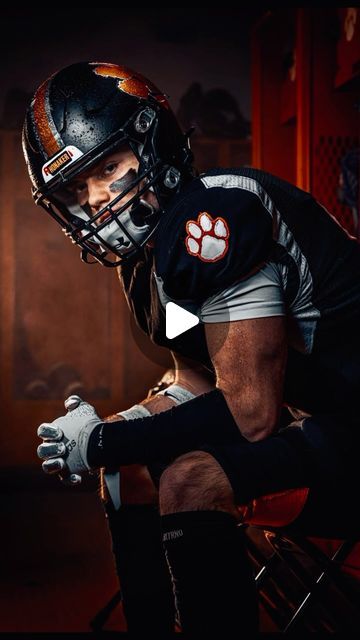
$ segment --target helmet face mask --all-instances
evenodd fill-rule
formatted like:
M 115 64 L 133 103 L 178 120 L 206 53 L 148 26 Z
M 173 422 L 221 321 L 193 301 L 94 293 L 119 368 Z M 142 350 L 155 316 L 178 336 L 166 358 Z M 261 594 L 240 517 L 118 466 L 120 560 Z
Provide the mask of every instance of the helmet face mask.
M 62 70 L 44 83 L 36 92 L 27 114 L 23 132 L 23 148 L 33 186 L 33 198 L 55 219 L 72 241 L 82 249 L 82 258 L 89 263 L 88 255 L 106 266 L 116 266 L 128 257 L 139 251 L 155 232 L 167 201 L 192 174 L 191 162 L 192 158 L 186 135 L 182 134 L 164 96 L 148 80 L 126 68 L 106 63 L 79 63 Z M 84 176 L 97 171 L 97 167 L 112 155 L 124 149 L 134 158 L 134 166 L 130 175 L 109 186 L 114 197 L 95 213 L 87 202 L 81 203 L 72 187 Z
M 65 182 L 52 193 L 48 202 L 41 203 L 53 217 L 61 218 L 61 224 L 67 234 L 75 244 L 79 245 L 83 252 L 83 259 L 88 262 L 87 254 L 91 255 L 107 266 L 116 266 L 123 259 L 137 252 L 148 241 L 155 231 L 160 218 L 160 210 L 154 192 L 151 196 L 151 202 L 147 201 L 148 193 L 154 189 L 153 185 L 165 171 L 152 166 L 147 171 L 140 174 L 138 169 L 131 168 L 126 174 L 109 178 L 108 190 L 114 193 L 114 197 L 94 213 L 86 197 L 84 203 L 78 198 L 73 180 Z M 112 159 L 116 158 L 116 152 L 102 159 L 113 165 Z M 75 177 L 80 180 L 82 173 Z M 124 188 L 116 188 L 121 183 Z M 135 160 L 134 154 L 128 154 Z M 113 254 L 113 258 L 109 259 L 109 254 Z M 101 162 L 100 166 L 106 164 L 106 162 Z M 150 173 L 155 175 L 149 179 Z M 99 164 L 94 166 L 94 172 Z

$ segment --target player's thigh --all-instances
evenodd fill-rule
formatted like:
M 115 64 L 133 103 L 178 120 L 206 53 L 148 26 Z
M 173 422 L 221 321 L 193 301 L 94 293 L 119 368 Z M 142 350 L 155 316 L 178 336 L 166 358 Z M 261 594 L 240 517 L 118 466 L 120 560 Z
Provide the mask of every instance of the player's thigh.
M 349 435 L 336 420 L 329 416 L 314 416 L 299 423 L 294 423 L 283 429 L 273 436 L 257 442 L 240 441 L 231 445 L 206 446 L 202 447 L 217 459 L 230 481 L 238 504 L 246 504 L 261 496 L 301 487 L 308 487 L 313 501 L 318 496 L 323 496 L 326 488 L 330 494 L 341 486 L 351 488 L 351 464 L 349 464 L 349 452 L 352 448 L 348 441 Z

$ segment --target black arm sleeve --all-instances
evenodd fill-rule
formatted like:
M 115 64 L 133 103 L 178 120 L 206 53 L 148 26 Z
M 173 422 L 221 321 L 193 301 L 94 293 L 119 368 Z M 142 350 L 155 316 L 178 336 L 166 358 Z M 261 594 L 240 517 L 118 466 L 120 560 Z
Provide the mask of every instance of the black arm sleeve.
M 113 467 L 137 463 L 146 464 L 159 460 L 170 460 L 182 454 L 196 449 L 204 444 L 223 444 L 237 441 L 243 438 L 220 390 L 216 389 L 168 410 L 151 416 L 127 421 L 123 420 L 118 422 L 102 423 L 95 428 L 89 439 L 87 455 L 90 467 L 95 468 L 104 466 Z

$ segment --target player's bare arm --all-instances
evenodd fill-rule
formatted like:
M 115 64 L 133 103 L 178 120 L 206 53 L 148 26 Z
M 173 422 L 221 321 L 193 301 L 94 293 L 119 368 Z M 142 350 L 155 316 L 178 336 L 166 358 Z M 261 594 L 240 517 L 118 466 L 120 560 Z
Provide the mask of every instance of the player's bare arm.
M 270 435 L 277 427 L 282 401 L 283 384 L 287 353 L 286 329 L 284 316 L 245 320 L 223 324 L 206 324 L 206 334 L 210 352 L 214 353 L 212 360 L 215 367 L 217 379 L 216 384 L 225 397 L 228 406 L 243 436 L 250 441 L 260 440 Z M 227 331 L 227 338 L 222 342 L 222 334 Z
M 214 374 L 190 358 L 185 358 L 173 351 L 174 368 L 165 372 L 163 379 L 180 386 L 196 396 L 211 390 L 215 385 Z M 129 465 L 122 467 L 121 475 L 122 499 L 124 503 L 139 504 L 158 503 L 158 494 L 146 465 Z M 176 404 L 174 398 L 165 394 L 154 393 L 140 402 L 152 415 L 169 409 Z M 116 422 L 125 418 L 117 413 L 105 418 L 105 422 Z M 101 496 L 105 497 L 105 483 L 101 483 Z

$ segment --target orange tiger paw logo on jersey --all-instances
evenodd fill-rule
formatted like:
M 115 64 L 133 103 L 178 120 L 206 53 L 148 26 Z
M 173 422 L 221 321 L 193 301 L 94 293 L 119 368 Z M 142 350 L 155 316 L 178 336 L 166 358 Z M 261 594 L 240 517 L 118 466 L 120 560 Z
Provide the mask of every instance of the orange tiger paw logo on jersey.
M 195 256 L 205 262 L 214 262 L 224 257 L 228 250 L 229 242 L 229 229 L 226 221 L 221 217 L 212 218 L 207 212 L 200 212 L 196 220 L 191 220 L 186 223 L 186 227 L 187 235 L 185 239 L 185 243 L 187 251 L 190 255 Z

